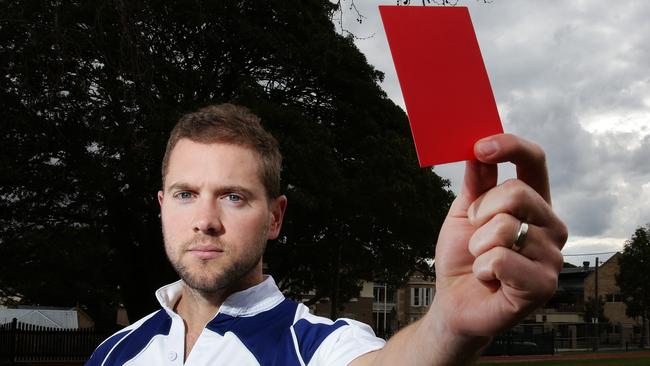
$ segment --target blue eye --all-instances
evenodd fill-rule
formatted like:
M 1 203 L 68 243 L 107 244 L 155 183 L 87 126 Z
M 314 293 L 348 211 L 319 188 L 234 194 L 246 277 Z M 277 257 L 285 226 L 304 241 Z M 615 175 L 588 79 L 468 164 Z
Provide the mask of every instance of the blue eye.
M 238 202 L 242 200 L 242 197 L 238 195 L 234 194 L 230 194 L 226 195 L 226 197 L 227 199 L 233 202 Z
M 193 195 L 192 194 L 191 192 L 183 191 L 176 194 L 175 197 L 181 200 L 187 200 L 191 199 Z

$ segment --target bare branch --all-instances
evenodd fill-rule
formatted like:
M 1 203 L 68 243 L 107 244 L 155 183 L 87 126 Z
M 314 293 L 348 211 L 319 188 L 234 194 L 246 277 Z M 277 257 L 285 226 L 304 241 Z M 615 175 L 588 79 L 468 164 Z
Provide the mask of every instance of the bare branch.
M 356 4 L 354 0 L 339 0 L 331 2 L 334 6 L 334 10 L 332 13 L 332 21 L 336 16 L 336 21 L 335 21 L 338 25 L 341 34 L 347 37 L 350 37 L 356 40 L 363 40 L 368 39 L 374 37 L 375 32 L 368 36 L 360 37 L 356 35 L 346 28 L 343 24 L 343 17 L 344 13 L 343 6 L 343 2 L 349 1 L 351 3 L 347 8 L 348 11 L 353 11 L 356 17 L 355 21 L 361 24 L 366 17 L 361 13 Z
M 422 5 L 425 6 L 429 4 L 434 4 L 440 6 L 454 6 L 458 5 L 459 1 L 460 0 L 422 0 Z M 412 1 L 410 0 L 397 0 L 397 5 L 411 5 Z M 486 4 L 490 4 L 495 0 L 476 0 L 477 2 L 481 2 Z

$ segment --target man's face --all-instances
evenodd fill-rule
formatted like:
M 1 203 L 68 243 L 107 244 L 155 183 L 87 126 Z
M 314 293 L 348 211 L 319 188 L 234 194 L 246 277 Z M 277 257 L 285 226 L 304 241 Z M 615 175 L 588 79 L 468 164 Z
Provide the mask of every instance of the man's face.
M 221 143 L 202 144 L 186 139 L 180 139 L 171 152 L 163 191 L 158 192 L 166 254 L 179 275 L 189 287 L 204 292 L 212 292 L 225 289 L 235 291 L 254 285 L 262 280 L 262 256 L 268 239 L 274 239 L 278 236 L 286 204 L 286 198 L 282 196 L 269 202 L 259 174 L 260 165 L 256 153 L 246 147 Z

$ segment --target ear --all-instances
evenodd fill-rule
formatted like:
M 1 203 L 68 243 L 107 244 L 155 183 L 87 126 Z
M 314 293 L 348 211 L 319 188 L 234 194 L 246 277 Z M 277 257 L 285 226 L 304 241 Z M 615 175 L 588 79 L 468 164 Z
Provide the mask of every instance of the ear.
M 159 205 L 162 207 L 164 195 L 162 190 L 159 190 L 157 194 Z
M 270 240 L 276 239 L 279 235 L 283 220 L 283 219 L 287 204 L 287 199 L 285 195 L 281 195 L 273 200 L 270 205 L 269 229 L 267 239 Z

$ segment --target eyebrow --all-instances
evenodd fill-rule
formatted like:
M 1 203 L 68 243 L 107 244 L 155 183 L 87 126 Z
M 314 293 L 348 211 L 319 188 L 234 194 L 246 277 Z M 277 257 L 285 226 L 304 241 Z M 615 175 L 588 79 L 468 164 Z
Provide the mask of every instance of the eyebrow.
M 227 185 L 225 186 L 221 186 L 215 191 L 221 194 L 231 192 L 240 193 L 248 197 L 253 197 L 254 193 L 250 190 L 240 185 Z M 193 191 L 197 190 L 195 187 L 188 183 L 184 182 L 176 182 L 171 184 L 166 191 L 170 192 L 178 190 L 181 191 Z
M 242 186 L 238 185 L 231 185 L 229 186 L 225 186 L 221 187 L 217 190 L 220 194 L 225 193 L 231 192 L 238 193 L 242 194 L 248 198 L 254 197 L 254 195 L 252 191 Z
M 168 192 L 170 192 L 176 190 L 182 190 L 180 191 L 187 190 L 193 190 L 192 186 L 190 184 L 183 182 L 176 182 L 172 184 L 165 190 Z

